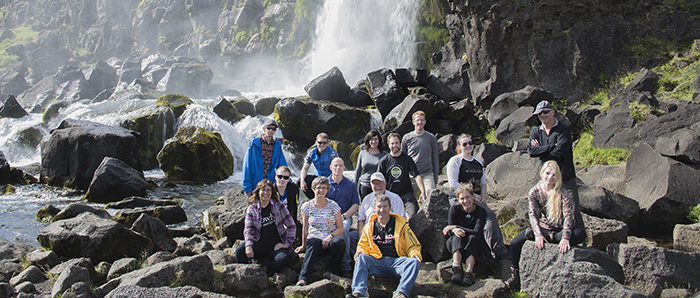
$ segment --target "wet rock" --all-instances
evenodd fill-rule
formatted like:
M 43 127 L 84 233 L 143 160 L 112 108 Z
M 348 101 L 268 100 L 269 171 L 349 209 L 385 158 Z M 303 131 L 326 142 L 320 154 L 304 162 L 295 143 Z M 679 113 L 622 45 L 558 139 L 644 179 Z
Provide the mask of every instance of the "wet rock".
M 534 125 L 534 120 L 529 120 L 537 117 L 531 114 L 535 108 L 528 106 L 524 106 L 512 113 L 501 121 L 495 133 L 495 137 L 503 144 L 507 147 L 513 147 L 515 142 L 519 140 L 525 136 L 527 132 L 527 127 Z
M 35 249 L 35 247 L 26 244 L 18 243 L 14 243 L 4 238 L 0 237 L 0 260 L 6 260 L 15 262 L 19 262 L 24 255 L 31 251 Z
M 256 114 L 255 105 L 246 98 L 241 98 L 234 100 L 232 103 L 235 108 L 241 113 L 244 115 L 255 116 L 256 116 Z
M 105 157 L 102 162 L 95 171 L 93 178 L 84 197 L 88 202 L 101 202 L 99 203 L 118 201 L 131 196 L 145 196 L 148 186 L 142 172 L 136 170 L 117 158 Z
M 169 206 L 139 207 L 132 209 L 124 209 L 120 210 L 115 214 L 114 219 L 122 224 L 126 226 L 130 226 L 138 219 L 140 215 L 145 214 L 158 219 L 167 225 L 187 221 L 187 216 L 183 208 L 179 205 L 171 205 Z
M 57 100 L 65 100 L 70 102 L 74 102 L 83 99 L 92 98 L 97 94 L 94 92 L 89 92 L 89 85 L 84 76 L 83 72 L 78 67 L 71 65 L 66 65 L 59 67 L 54 77 L 54 80 L 56 85 L 55 94 Z
M 389 69 L 384 68 L 379 70 L 374 71 L 367 74 L 368 89 L 372 98 L 380 113 L 384 117 L 388 115 L 391 110 L 403 100 L 407 93 L 398 85 L 393 71 Z
M 435 109 L 431 101 L 427 96 L 412 94 L 407 96 L 387 114 L 385 115 L 382 127 L 382 131 L 390 131 L 396 128 L 405 122 L 411 122 L 413 113 L 420 110 L 424 111 L 426 114 L 426 119 L 431 119 L 435 113 Z
M 65 108 L 69 106 L 70 102 L 63 100 L 61 101 L 57 101 L 53 102 L 47 106 L 42 117 L 42 123 L 48 123 L 59 114 L 60 110 Z
M 662 288 L 672 287 L 681 288 L 691 287 L 696 288 L 700 287 L 700 272 L 696 269 L 700 267 L 700 253 L 687 253 L 675 251 L 657 247 L 651 247 L 643 245 L 621 244 L 613 244 L 608 247 L 608 254 L 620 264 L 624 272 L 625 282 L 626 285 L 651 295 L 658 296 L 661 292 Z
M 51 247 L 56 254 L 70 258 L 87 257 L 94 263 L 104 260 L 111 261 L 127 256 L 134 257 L 139 257 L 143 251 L 150 251 L 153 245 L 151 241 L 144 236 L 131 231 L 114 221 L 98 217 L 91 213 L 83 213 L 74 218 L 58 221 L 38 231 L 37 241 L 44 247 Z
M 54 90 L 54 81 L 53 77 L 47 77 L 42 79 L 20 95 L 17 98 L 20 104 L 28 109 L 32 113 L 43 113 L 45 108 L 55 99 Z
M 18 102 L 14 95 L 9 94 L 4 103 L 0 109 L 0 117 L 5 118 L 21 118 L 25 116 L 29 115 L 22 107 Z
M 340 285 L 331 281 L 325 279 L 310 284 L 305 286 L 289 286 L 284 289 L 284 293 L 285 297 L 293 297 L 297 296 L 313 298 L 332 297 L 342 297 L 345 293 L 345 289 Z
M 166 74 L 157 84 L 157 91 L 165 93 L 178 93 L 187 95 L 198 98 L 202 98 L 206 96 L 207 88 L 209 87 L 213 74 L 210 68 L 202 61 L 194 61 L 192 62 L 176 63 L 171 66 Z
M 639 217 L 639 224 L 652 227 L 666 227 L 670 228 L 679 223 L 689 223 L 687 216 L 687 209 L 700 203 L 700 197 L 694 194 L 700 193 L 700 186 L 695 182 L 700 181 L 700 169 L 660 155 L 645 143 L 641 143 L 633 149 L 626 166 L 626 195 L 638 202 L 641 209 Z M 685 187 L 675 187 L 681 184 Z
M 304 89 L 311 98 L 315 100 L 324 100 L 332 102 L 343 102 L 343 101 L 350 91 L 350 87 L 348 86 L 342 73 L 339 68 L 334 66 L 333 68 L 315 78 L 304 87 Z
M 257 100 L 255 103 L 255 109 L 258 115 L 269 115 L 273 113 L 277 104 L 277 103 L 281 101 L 281 99 L 276 97 L 265 97 L 267 98 L 262 98 Z
M 104 208 L 111 209 L 133 209 L 139 207 L 160 206 L 164 206 L 181 205 L 182 201 L 175 199 L 165 199 L 149 198 L 135 197 L 131 197 L 120 201 L 106 204 Z
M 32 265 L 28 267 L 23 271 L 10 279 L 10 285 L 16 285 L 28 281 L 36 284 L 47 280 L 45 274 L 37 267 Z
M 429 196 L 414 216 L 410 220 L 410 225 L 416 236 L 423 246 L 423 251 L 428 253 L 433 261 L 445 259 L 449 257 L 449 252 L 444 245 L 447 238 L 443 235 L 442 230 L 447 224 L 449 206 L 449 187 L 439 186 L 429 194 Z
M 31 264 L 38 267 L 43 268 L 46 270 L 52 268 L 60 263 L 59 257 L 52 251 L 34 250 L 26 255 L 26 260 Z
M 169 108 L 173 111 L 174 115 L 176 118 L 182 115 L 188 105 L 192 104 L 194 102 L 190 98 L 184 95 L 178 94 L 167 94 L 158 98 L 155 104 L 161 106 L 165 106 Z
M 513 92 L 504 93 L 496 97 L 488 113 L 488 121 L 490 126 L 498 126 L 501 121 L 524 105 L 535 107 L 541 100 L 546 100 L 551 102 L 554 98 L 554 94 L 544 89 L 528 85 L 524 88 Z
M 370 96 L 366 88 L 362 88 L 352 87 L 343 101 L 344 103 L 350 106 L 357 107 L 364 107 L 374 105 L 374 102 Z
M 593 187 L 601 187 L 609 190 L 617 194 L 625 193 L 625 182 L 624 178 L 625 174 L 626 163 L 621 163 L 616 165 L 595 165 L 582 169 L 576 173 L 576 177 L 582 181 L 585 185 Z
M 82 282 L 88 284 L 90 283 L 90 278 L 88 270 L 82 267 L 76 266 L 69 266 L 66 270 L 61 273 L 54 284 L 51 291 L 51 297 L 55 297 L 61 295 L 75 283 Z
M 0 184 L 9 184 L 12 182 L 11 175 L 11 168 L 5 156 L 4 152 L 0 151 Z
M 179 237 L 174 239 L 177 244 L 177 248 L 174 252 L 175 255 L 180 256 L 189 256 L 201 254 L 206 251 L 212 250 L 214 249 L 212 245 L 205 238 L 200 235 L 195 235 L 189 238 L 183 238 Z
M 122 86 L 127 85 L 133 82 L 134 80 L 142 77 L 141 65 L 141 61 L 136 60 L 128 58 L 122 62 L 121 67 L 119 67 L 117 73 L 119 74 L 119 78 L 118 85 Z
M 166 179 L 178 181 L 201 182 L 213 182 L 226 179 L 232 174 L 234 169 L 233 162 L 233 156 L 223 140 L 220 133 L 216 132 L 210 132 L 198 127 L 186 126 L 179 128 L 177 134 L 172 138 L 167 140 L 157 157 L 160 167 L 165 173 Z
M 412 68 L 395 68 L 395 74 L 396 80 L 399 85 L 404 87 L 408 87 L 423 86 L 427 84 L 429 73 L 428 69 Z
M 41 149 L 41 182 L 49 185 L 62 186 L 83 190 L 87 190 L 94 173 L 104 158 L 108 156 L 119 159 L 138 171 L 141 171 L 137 139 L 134 132 L 123 128 L 104 125 L 93 122 L 69 119 L 64 119 L 57 129 L 53 130 L 48 141 L 44 142 Z
M 604 188 L 598 187 L 593 187 L 586 185 L 580 185 L 578 188 L 580 207 L 582 211 L 590 215 L 603 218 L 618 220 L 623 222 L 628 225 L 631 232 L 636 231 L 639 213 L 639 203 L 636 201 L 622 195 L 616 194 Z
M 245 115 L 239 112 L 238 112 L 237 108 L 222 96 L 218 96 L 217 101 L 218 103 L 214 106 L 213 110 L 220 118 L 225 120 L 232 124 L 246 117 Z
M 158 167 L 158 163 L 156 157 L 162 148 L 165 141 L 174 135 L 174 122 L 175 116 L 173 109 L 177 110 L 179 108 L 169 108 L 165 106 L 154 105 L 141 109 L 137 112 L 131 112 L 130 115 L 135 115 L 121 122 L 119 126 L 138 132 L 137 138 L 140 158 L 142 169 L 147 170 L 153 169 Z
M 540 179 L 538 171 L 540 164 L 538 159 L 529 157 L 528 153 L 516 152 L 511 152 L 502 155 L 491 162 L 485 171 L 488 186 L 488 193 L 493 196 L 500 198 L 511 198 L 515 199 L 527 197 L 530 188 L 536 184 Z
M 700 251 L 700 223 L 694 223 L 696 224 L 684 225 L 675 225 L 673 232 L 673 241 L 674 249 L 682 251 L 693 252 L 693 251 L 698 252 Z
M 66 219 L 73 218 L 83 213 L 87 212 L 95 215 L 101 218 L 108 219 L 112 219 L 111 214 L 107 211 L 103 209 L 99 209 L 86 204 L 76 203 L 71 203 L 62 210 L 57 214 L 51 218 L 51 223 L 61 220 Z
M 149 238 L 153 243 L 155 251 L 164 251 L 173 252 L 177 247 L 177 243 L 172 239 L 165 223 L 159 219 L 149 216 L 148 214 L 142 213 L 131 227 L 132 230 L 141 234 Z
M 110 280 L 118 276 L 120 276 L 136 269 L 138 262 L 135 258 L 123 258 L 117 260 L 113 262 L 107 275 L 107 280 Z
M 586 241 L 586 247 L 593 247 L 602 251 L 606 251 L 608 245 L 612 243 L 627 243 L 628 231 L 628 226 L 624 223 L 617 220 L 599 218 L 584 213 L 582 215 L 586 229 L 587 236 Z
M 231 295 L 241 295 L 259 293 L 269 288 L 267 275 L 264 266 L 260 264 L 232 264 L 224 266 L 221 270 L 221 274 L 224 283 L 225 293 Z

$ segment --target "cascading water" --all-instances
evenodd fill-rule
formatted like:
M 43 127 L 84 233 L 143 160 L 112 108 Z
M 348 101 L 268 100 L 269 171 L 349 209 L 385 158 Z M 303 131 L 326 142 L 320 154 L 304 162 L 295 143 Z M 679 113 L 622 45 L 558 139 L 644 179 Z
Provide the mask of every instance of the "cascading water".
M 400 0 L 386 1 L 364 0 L 326 0 L 317 19 L 316 34 L 317 38 L 309 56 L 309 61 L 312 78 L 317 76 L 336 66 L 342 71 L 348 84 L 353 85 L 368 73 L 381 68 L 415 67 L 417 54 L 416 37 L 417 15 L 422 1 L 416 0 Z

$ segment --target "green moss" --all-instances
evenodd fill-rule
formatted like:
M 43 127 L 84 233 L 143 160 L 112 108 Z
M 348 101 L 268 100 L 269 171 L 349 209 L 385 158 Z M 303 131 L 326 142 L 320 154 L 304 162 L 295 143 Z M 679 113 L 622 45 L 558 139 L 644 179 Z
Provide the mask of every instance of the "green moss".
M 530 297 L 527 293 L 523 292 L 520 290 L 513 290 L 507 294 L 507 297 L 510 298 L 528 298 Z M 515 1 L 517 0 L 513 0 L 511 1 Z
M 421 63 L 426 65 L 430 69 L 434 68 L 430 58 L 434 52 L 438 52 L 443 45 L 449 41 L 449 32 L 445 25 L 445 17 L 449 7 L 447 1 L 443 0 L 423 0 L 421 6 L 419 13 L 419 21 L 418 36 L 421 42 L 418 45 L 418 55 Z
M 19 58 L 15 55 L 10 54 L 6 52 L 6 49 L 19 44 L 25 45 L 31 42 L 35 42 L 38 38 L 39 32 L 31 29 L 31 27 L 19 27 L 11 29 L 14 36 L 10 38 L 3 40 L 0 44 L 0 68 L 6 68 L 8 64 L 9 64 L 15 61 Z
M 692 221 L 696 223 L 700 223 L 700 204 L 690 208 L 688 218 Z
M 584 168 L 595 164 L 606 165 L 614 165 L 622 162 L 626 162 L 631 152 L 620 148 L 604 149 L 597 148 L 592 145 L 593 134 L 590 130 L 582 133 L 573 151 L 574 161 L 577 167 Z
M 188 105 L 194 102 L 188 97 L 184 95 L 178 94 L 167 94 L 158 98 L 155 104 L 158 105 L 165 106 L 169 108 L 174 112 L 176 117 L 179 117 L 184 111 Z
M 484 137 L 488 143 L 501 144 L 499 140 L 495 137 L 496 127 L 491 127 L 487 132 Z
M 502 235 L 504 240 L 506 240 L 506 242 L 510 243 L 510 240 L 524 230 L 525 229 L 517 225 L 511 223 L 506 225 L 501 228 Z
M 15 193 L 16 190 L 15 187 L 10 184 L 6 184 L 4 188 L 4 194 L 10 194 Z

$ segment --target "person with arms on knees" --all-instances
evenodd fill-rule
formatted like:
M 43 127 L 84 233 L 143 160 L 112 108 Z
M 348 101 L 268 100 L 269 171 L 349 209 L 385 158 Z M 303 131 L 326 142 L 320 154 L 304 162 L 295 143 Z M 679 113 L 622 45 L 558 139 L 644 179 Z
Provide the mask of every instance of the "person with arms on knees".
M 282 151 L 281 142 L 273 138 L 274 134 L 277 130 L 279 126 L 277 122 L 273 119 L 267 119 L 263 125 L 263 132 L 262 136 L 253 138 L 250 142 L 243 161 L 243 187 L 247 196 L 250 196 L 259 181 L 265 179 L 275 182 L 275 169 L 281 166 L 286 166 L 287 162 Z
M 313 149 L 309 150 L 304 160 L 304 164 L 301 171 L 299 184 L 300 188 L 305 194 L 310 199 L 314 197 L 314 192 L 309 187 L 314 179 L 321 176 L 327 177 L 331 175 L 330 164 L 332 160 L 338 156 L 337 152 L 329 146 L 329 136 L 325 133 L 321 132 L 316 137 L 316 145 Z M 308 175 L 308 171 L 312 163 L 314 166 L 314 171 L 313 175 Z
M 530 138 L 527 149 L 529 156 L 539 158 L 541 165 L 550 160 L 555 160 L 561 169 L 563 183 L 563 187 L 569 190 L 572 196 L 575 220 L 574 224 L 576 227 L 585 228 L 579 206 L 579 196 L 576 181 L 576 174 L 573 160 L 572 135 L 570 127 L 564 123 L 558 121 L 555 117 L 556 111 L 548 101 L 544 100 L 539 102 L 533 114 L 537 116 L 542 125 L 533 127 L 530 132 Z
M 281 166 L 276 169 L 276 178 L 275 187 L 280 200 L 285 206 L 288 210 L 292 217 L 296 223 L 298 221 L 297 216 L 297 207 L 299 195 L 299 189 L 297 185 L 291 181 L 291 170 L 286 166 Z
M 470 286 L 473 284 L 475 259 L 482 251 L 479 249 L 484 246 L 483 234 L 483 230 L 486 219 L 486 211 L 481 207 L 475 204 L 475 197 L 472 184 L 462 184 L 456 189 L 455 194 L 458 199 L 458 204 L 450 207 L 448 218 L 448 224 L 443 230 L 443 234 L 448 237 L 446 244 L 447 249 L 452 253 L 452 277 L 451 282 L 465 286 Z M 465 261 L 466 272 L 462 270 L 461 260 Z
M 393 294 L 394 298 L 409 297 L 411 290 L 418 275 L 421 258 L 421 245 L 410 228 L 406 219 L 401 216 L 391 212 L 391 206 L 390 199 L 384 195 L 377 195 L 374 199 L 374 209 L 376 213 L 372 214 L 362 231 L 355 256 L 355 265 L 352 283 L 352 294 L 348 294 L 346 298 L 367 297 L 367 281 L 368 275 L 372 274 L 380 277 L 400 279 L 399 285 Z
M 583 228 L 574 227 L 573 200 L 570 191 L 562 186 L 562 173 L 556 161 L 551 160 L 544 163 L 540 171 L 540 180 L 528 193 L 529 209 L 528 214 L 530 226 L 512 239 L 510 249 L 512 264 L 512 276 L 505 284 L 512 289 L 518 288 L 520 284 L 519 265 L 521 250 L 526 240 L 534 240 L 537 248 L 542 249 L 545 242 L 552 243 L 558 243 L 560 253 L 566 253 L 571 247 L 584 242 L 587 234 Z
M 352 271 L 351 263 L 352 261 L 348 247 L 350 242 L 349 233 L 352 226 L 353 220 L 352 216 L 356 213 L 359 207 L 359 197 L 357 192 L 357 188 L 354 182 L 343 176 L 345 168 L 343 159 L 339 157 L 332 159 L 331 166 L 332 175 L 329 177 L 330 189 L 325 197 L 336 202 L 340 207 L 343 220 L 343 232 L 340 237 L 347 243 L 346 248 L 341 265 L 341 276 L 346 277 L 351 277 Z
M 417 167 L 420 176 L 425 187 L 422 197 L 426 197 L 431 190 L 435 188 L 437 182 L 440 169 L 439 162 L 439 154 L 436 137 L 431 133 L 426 131 L 424 127 L 427 122 L 426 115 L 423 111 L 417 111 L 412 116 L 412 122 L 414 126 L 414 130 L 404 135 L 401 142 L 402 146 L 402 151 L 412 158 Z
M 412 159 L 401 151 L 400 135 L 392 132 L 387 138 L 387 142 L 389 143 L 390 153 L 381 159 L 377 170 L 384 175 L 387 183 L 387 189 L 394 193 L 398 194 L 403 200 L 406 211 L 406 218 L 409 219 L 417 212 L 419 206 L 414 194 L 412 185 L 409 174 L 413 175 L 416 179 L 416 183 L 421 192 L 420 199 L 423 200 L 425 194 L 425 190 L 422 178 L 419 174 L 418 170 Z
M 236 248 L 236 259 L 238 263 L 248 263 L 252 259 L 258 259 L 268 256 L 272 258 L 271 262 L 265 265 L 269 276 L 281 271 L 289 261 L 293 243 L 296 233 L 296 227 L 295 222 L 286 208 L 279 200 L 273 185 L 269 180 L 263 179 L 258 184 L 249 199 L 249 205 L 246 213 L 244 229 L 244 242 Z
M 343 225 L 341 212 L 337 203 L 326 198 L 326 194 L 329 188 L 329 183 L 326 177 L 321 176 L 314 179 L 311 184 L 311 188 L 315 195 L 313 199 L 306 202 L 301 206 L 303 228 L 302 233 L 301 245 L 295 249 L 296 254 L 306 251 L 297 286 L 303 286 L 310 283 L 314 268 L 318 259 L 318 255 L 323 251 L 329 251 L 332 256 L 328 266 L 327 272 L 340 276 L 340 265 L 345 249 L 346 244 L 340 236 L 343 232 Z
M 366 135 L 364 139 L 364 150 L 361 150 L 358 156 L 355 171 L 355 181 L 358 186 L 360 198 L 363 198 L 372 192 L 372 188 L 370 184 L 370 175 L 375 173 L 380 159 L 389 153 L 384 150 L 384 145 L 381 136 L 377 130 L 371 130 Z
M 486 204 L 486 180 L 484 170 L 483 162 L 479 159 L 473 156 L 475 145 L 470 135 L 464 134 L 458 136 L 457 155 L 451 157 L 446 166 L 446 171 L 448 182 L 453 193 L 461 183 L 471 183 L 475 197 L 475 204 L 486 211 L 487 216 L 484 228 L 484 238 L 489 247 L 491 256 L 497 260 L 510 257 L 508 251 L 505 246 L 497 218 L 496 214 Z M 458 204 L 457 200 L 449 202 L 453 205 Z

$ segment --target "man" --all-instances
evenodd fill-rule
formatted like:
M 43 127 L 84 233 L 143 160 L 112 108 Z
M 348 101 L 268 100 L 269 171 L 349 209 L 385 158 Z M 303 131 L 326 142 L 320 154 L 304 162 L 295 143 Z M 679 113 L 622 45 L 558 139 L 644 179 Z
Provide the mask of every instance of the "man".
M 389 143 L 390 153 L 381 159 L 378 166 L 378 171 L 384 175 L 387 183 L 387 189 L 394 193 L 398 194 L 402 199 L 406 208 L 406 218 L 409 219 L 418 211 L 418 203 L 413 192 L 412 184 L 409 175 L 409 173 L 415 177 L 416 183 L 421 191 L 420 200 L 424 198 L 426 193 L 422 178 L 419 174 L 418 170 L 412 159 L 401 151 L 400 135 L 394 133 L 390 133 L 386 141 Z
M 281 146 L 281 142 L 273 138 L 274 134 L 277 130 L 279 126 L 277 122 L 273 119 L 269 119 L 264 122 L 262 127 L 263 133 L 260 137 L 256 137 L 250 141 L 249 146 L 246 152 L 243 163 L 243 187 L 247 196 L 250 196 L 260 180 L 266 179 L 273 182 L 275 181 L 275 171 L 278 167 L 287 165 Z
M 437 141 L 436 137 L 432 133 L 425 131 L 426 115 L 423 111 L 417 111 L 412 116 L 412 122 L 414 126 L 414 131 L 405 134 L 401 142 L 402 146 L 402 151 L 412 158 L 417 167 L 421 177 L 425 186 L 425 192 L 422 193 L 424 198 L 430 191 L 435 188 L 440 169 L 439 164 L 439 155 Z
M 352 283 L 352 294 L 348 294 L 345 298 L 367 297 L 367 276 L 371 274 L 381 277 L 400 279 L 399 285 L 393 294 L 394 298 L 405 297 L 409 296 L 419 271 L 419 265 L 422 258 L 421 253 L 421 245 L 410 228 L 405 218 L 394 213 L 390 213 L 391 209 L 390 199 L 384 195 L 377 195 L 374 199 L 374 209 L 376 213 L 371 215 L 366 226 L 362 231 L 355 256 L 355 265 Z
M 572 134 L 569 126 L 564 123 L 559 122 L 555 117 L 556 112 L 552 105 L 548 101 L 544 100 L 537 104 L 536 108 L 532 115 L 537 115 L 541 122 L 540 126 L 533 127 L 530 132 L 530 141 L 527 148 L 528 154 L 532 157 L 539 157 L 541 164 L 550 160 L 555 160 L 559 166 L 561 170 L 563 186 L 572 192 L 572 196 L 575 203 L 575 226 L 583 228 L 584 226 L 579 206 L 579 197 L 576 182 L 576 178 L 575 169 L 573 161 L 572 140 Z
M 321 132 L 316 137 L 316 147 L 310 150 L 307 154 L 304 160 L 304 164 L 301 171 L 299 185 L 301 189 L 309 199 L 313 199 L 314 194 L 310 187 L 312 182 L 316 177 L 321 176 L 327 177 L 331 175 L 330 164 L 332 160 L 338 156 L 337 152 L 332 148 L 329 148 L 329 136 L 325 133 Z M 311 164 L 314 164 L 314 175 L 307 175 Z
M 373 208 L 374 198 L 378 195 L 385 195 L 389 197 L 393 212 L 404 217 L 405 217 L 404 205 L 400 196 L 390 191 L 386 190 L 386 181 L 383 174 L 379 172 L 375 172 L 370 177 L 371 185 L 373 192 L 369 194 L 363 199 L 358 211 L 358 219 L 357 230 L 360 231 L 363 229 L 367 218 L 376 212 Z
M 343 219 L 343 225 L 344 229 L 340 237 L 344 240 L 346 244 L 350 244 L 349 234 L 353 221 L 352 217 L 359 208 L 359 197 L 355 182 L 343 176 L 345 169 L 343 158 L 337 157 L 332 160 L 330 167 L 331 175 L 329 178 L 330 188 L 326 195 L 327 198 L 336 202 L 340 206 Z M 350 250 L 346 249 L 340 266 L 342 277 L 351 277 L 352 271 Z

